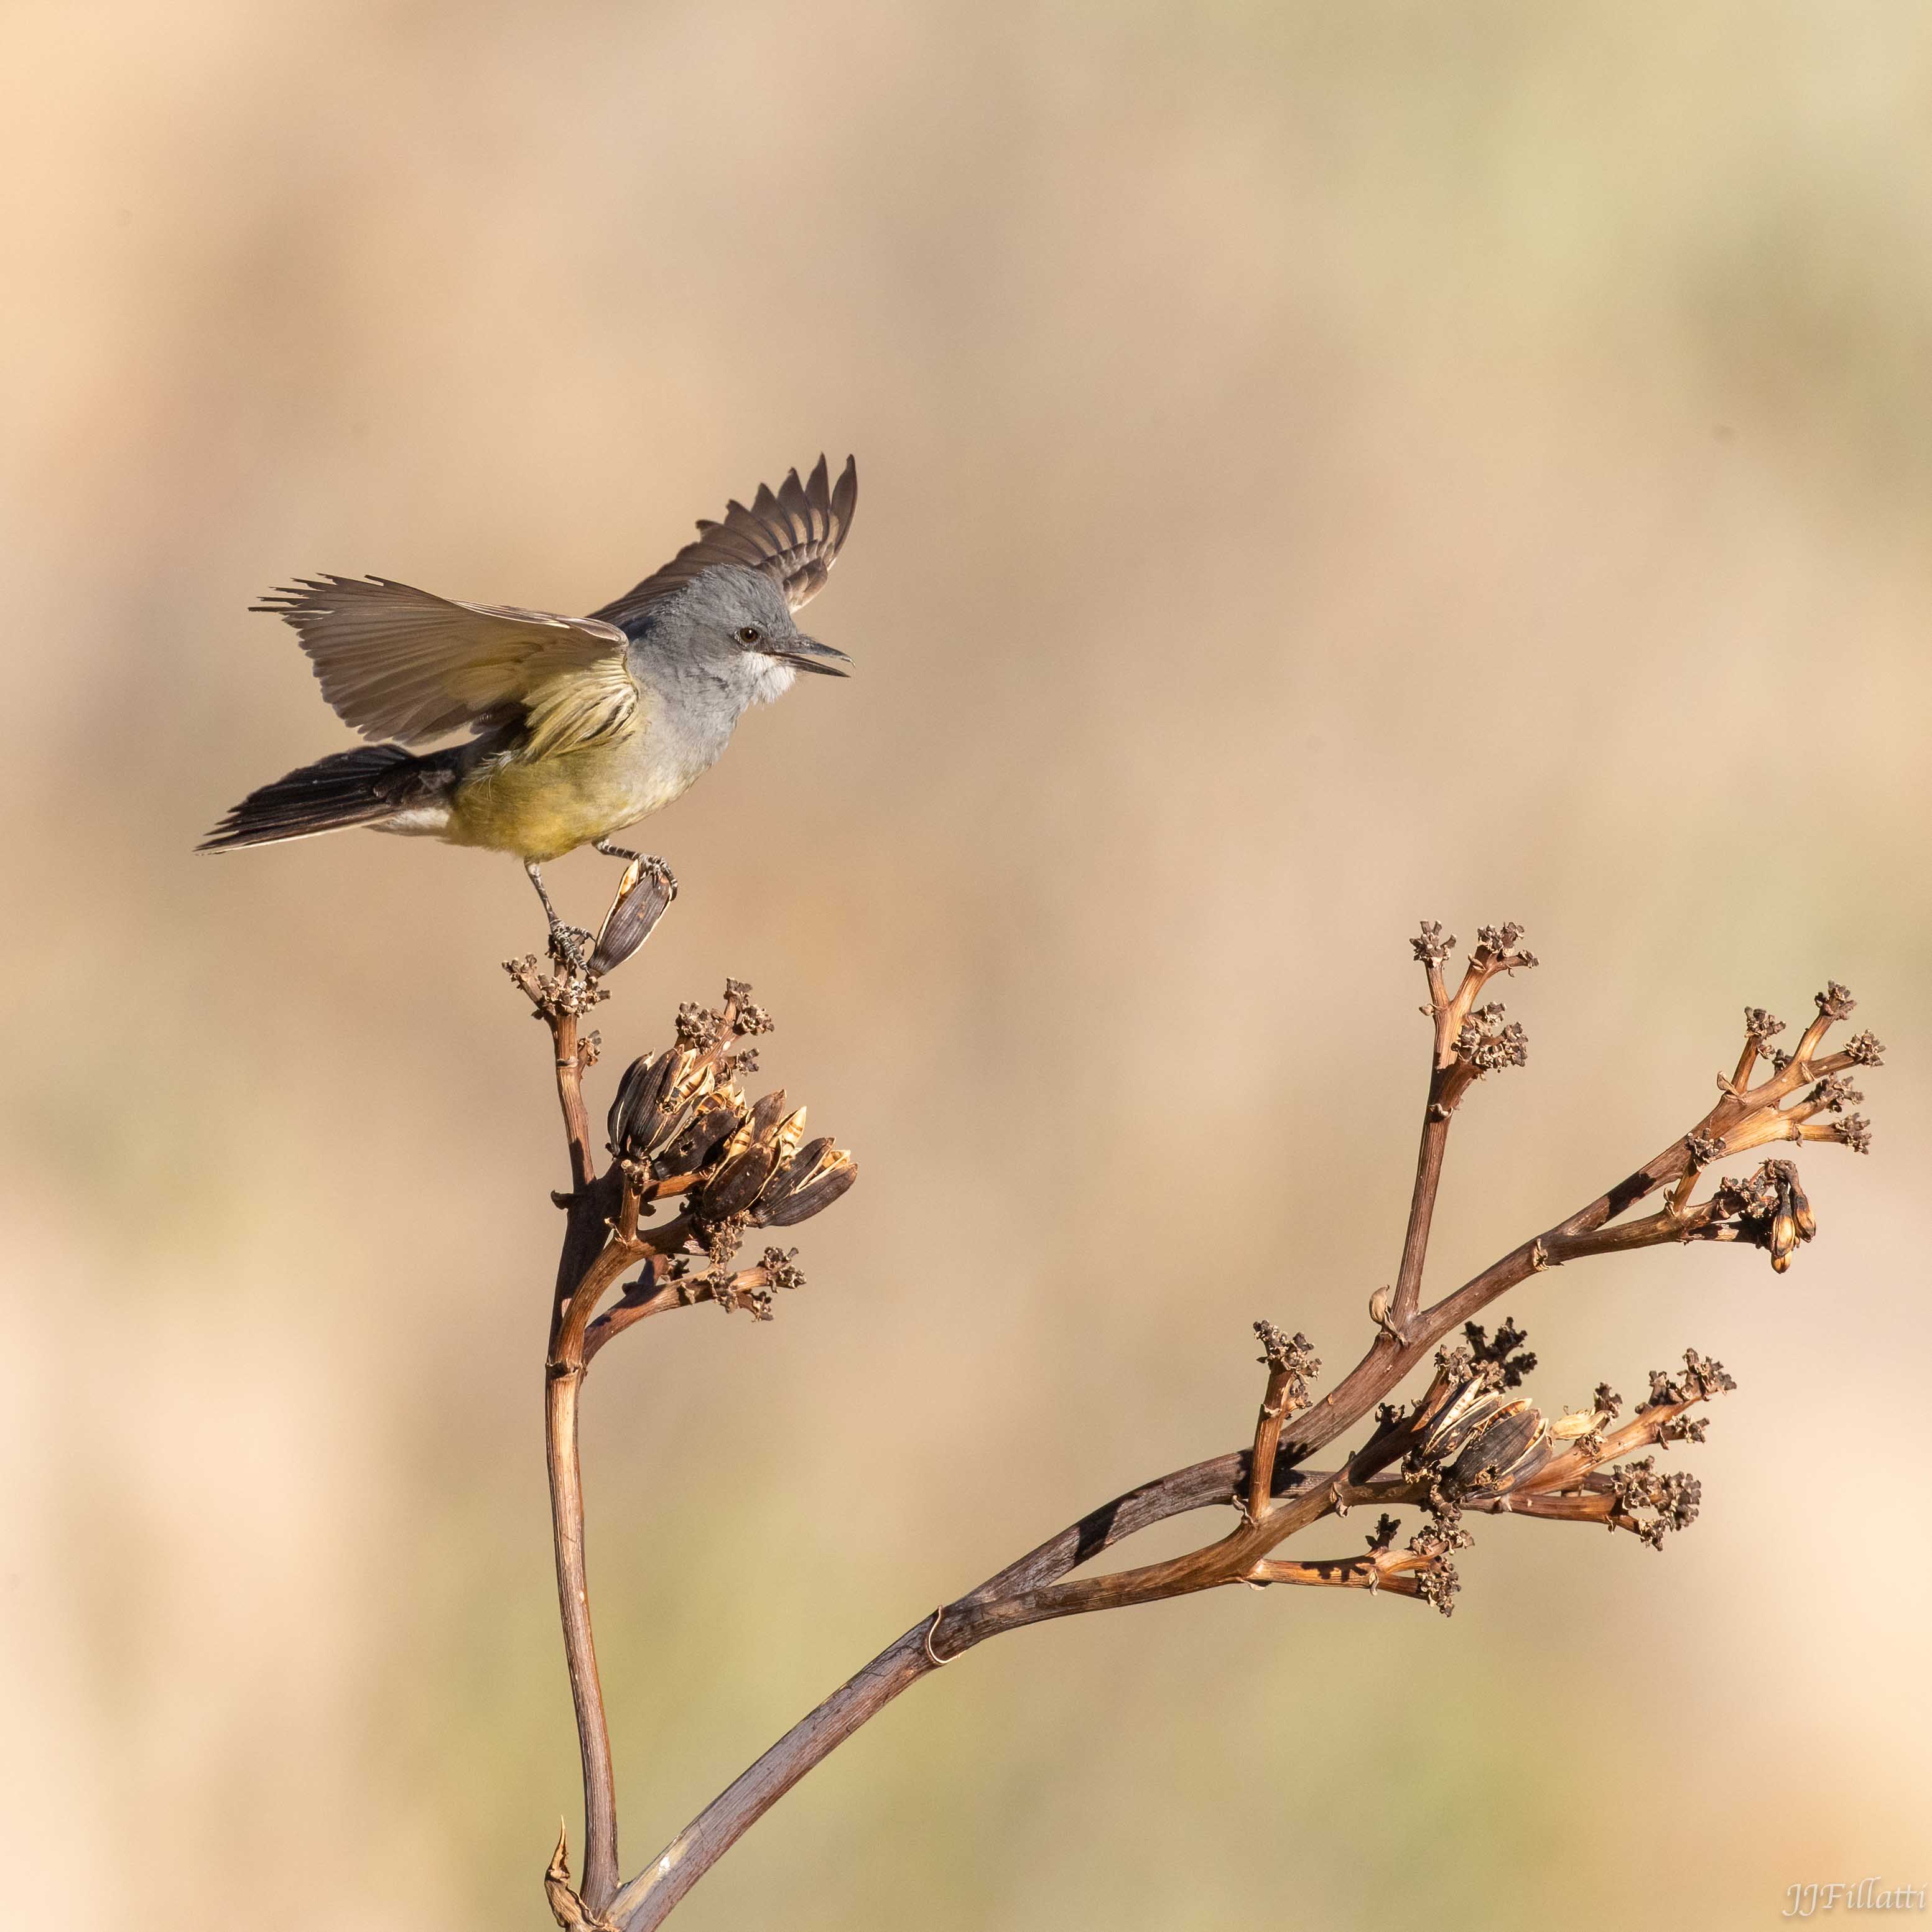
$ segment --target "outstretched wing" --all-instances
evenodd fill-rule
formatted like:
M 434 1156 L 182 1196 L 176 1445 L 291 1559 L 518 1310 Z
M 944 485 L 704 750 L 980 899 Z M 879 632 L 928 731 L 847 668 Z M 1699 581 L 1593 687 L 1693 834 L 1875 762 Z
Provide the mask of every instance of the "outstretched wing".
M 799 609 L 823 586 L 853 521 L 857 488 L 855 460 L 849 458 L 836 484 L 830 483 L 826 460 L 822 454 L 807 482 L 801 483 L 796 470 L 790 471 L 776 493 L 761 484 L 749 508 L 734 500 L 722 521 L 700 520 L 700 536 L 662 568 L 594 615 L 621 625 L 637 619 L 656 599 L 691 582 L 707 568 L 736 564 L 762 571 L 778 584 L 791 610 Z
M 607 622 L 446 600 L 398 582 L 328 576 L 278 590 L 252 608 L 282 616 L 296 630 L 329 704 L 345 722 L 368 736 L 418 742 L 462 728 L 524 722 L 531 756 L 560 752 L 622 734 L 634 721 L 640 694 L 625 664 L 626 634 Z

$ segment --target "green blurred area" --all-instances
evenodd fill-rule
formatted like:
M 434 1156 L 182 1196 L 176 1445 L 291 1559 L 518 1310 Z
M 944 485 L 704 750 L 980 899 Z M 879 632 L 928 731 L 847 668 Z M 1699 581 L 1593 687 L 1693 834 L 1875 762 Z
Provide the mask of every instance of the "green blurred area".
M 685 895 L 599 1016 L 614 1060 L 663 1042 L 676 1003 L 751 979 L 781 1030 L 764 1057 L 857 1154 L 860 1186 L 799 1238 L 812 1284 L 773 1327 L 700 1309 L 600 1361 L 587 1396 L 590 1559 L 616 1727 L 628 1870 L 806 1708 L 923 1611 L 1090 1505 L 1246 1436 L 1258 1386 L 1250 1323 L 1303 1328 L 1339 1372 L 1400 1243 L 1426 1030 L 1404 940 L 1414 922 L 1521 920 L 1546 964 L 1506 992 L 1529 1068 L 1474 1095 L 1450 1154 L 1432 1283 L 1447 1287 L 1682 1132 L 1735 1052 L 1740 1005 L 1801 1017 L 1828 974 L 1850 982 L 1893 1064 L 1870 1082 L 1876 1156 L 1806 1156 L 1822 1226 L 1792 1272 L 1735 1250 L 1650 1252 L 1532 1282 L 1513 1303 L 1553 1410 L 1604 1378 L 1639 1392 L 1687 1343 L 1738 1376 L 1704 1449 L 1704 1518 L 1662 1557 L 1560 1525 L 1484 1522 L 1454 1621 L 1325 1593 L 1223 1593 L 1022 1634 L 973 1654 L 884 1716 L 770 1815 L 676 1921 L 703 1928 L 1769 1923 L 1786 1886 L 1932 1875 L 1924 1603 L 1932 20 L 1910 4 L 800 7 L 20 6 L 0 17 L 10 301 L 0 310 L 10 727 L 0 1236 L 0 1834 L 20 1922 L 202 1928 L 237 1900 L 291 1932 L 545 1922 L 538 1881 L 576 1755 L 555 1626 L 541 1456 L 538 1354 L 564 1174 L 542 1040 L 496 963 L 538 938 L 527 885 L 507 860 L 352 835 L 217 861 L 189 856 L 244 790 L 349 740 L 254 595 L 293 573 L 374 571 L 476 600 L 595 606 L 658 562 L 729 494 L 855 449 L 857 532 L 812 625 L 858 661 L 748 722 L 724 763 L 652 824 Z M 584 918 L 608 861 L 552 875 Z

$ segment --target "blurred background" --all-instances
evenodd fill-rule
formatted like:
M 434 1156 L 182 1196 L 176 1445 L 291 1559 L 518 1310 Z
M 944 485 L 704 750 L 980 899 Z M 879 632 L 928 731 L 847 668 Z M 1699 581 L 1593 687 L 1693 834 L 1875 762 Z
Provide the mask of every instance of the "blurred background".
M 823 449 L 859 453 L 857 532 L 812 626 L 851 652 L 848 684 L 807 682 L 640 837 L 674 865 L 684 896 L 599 1016 L 614 1066 L 662 1043 L 678 1002 L 748 978 L 776 1013 L 764 1069 L 858 1154 L 860 1186 L 800 1234 L 810 1284 L 768 1328 L 705 1308 L 652 1324 L 599 1363 L 586 1401 L 590 1534 L 631 1870 L 803 1711 L 922 1613 L 1120 1489 L 1238 1445 L 1261 1384 L 1250 1324 L 1303 1328 L 1338 1374 L 1367 1340 L 1364 1306 L 1396 1262 L 1424 1073 L 1418 919 L 1522 921 L 1545 964 L 1505 988 L 1533 1041 L 1527 1070 L 1472 1096 L 1451 1152 L 1430 1280 L 1440 1293 L 1680 1133 L 1736 1053 L 1741 1006 L 1802 1018 L 1828 974 L 1892 1046 L 1868 1087 L 1877 1150 L 1810 1150 L 1820 1240 L 1783 1279 L 1747 1250 L 1657 1251 L 1530 1285 L 1508 1306 L 1544 1366 L 1532 1390 L 1553 1411 L 1600 1378 L 1640 1394 L 1688 1343 L 1715 1354 L 1742 1388 L 1718 1406 L 1704 1508 L 1660 1557 L 1564 1526 L 1483 1521 L 1454 1621 L 1350 1594 L 1240 1592 L 1028 1630 L 921 1686 L 799 1790 L 692 1894 L 702 1929 L 1772 1922 L 1794 1882 L 1932 1881 L 1921 1469 L 1927 1341 L 1932 21 L 1899 4 L 20 5 L 2 152 L 10 291 L 0 312 L 10 642 L 0 1480 L 0 1852 L 22 1922 L 201 1928 L 241 1900 L 295 1932 L 547 1922 L 538 1885 L 577 1760 L 558 1639 L 540 1445 L 539 1356 L 566 1174 L 543 1040 L 497 964 L 541 940 L 529 887 L 508 859 L 349 834 L 218 860 L 194 841 L 254 784 L 349 742 L 285 628 L 246 607 L 292 574 L 373 572 L 496 602 L 591 608 L 662 561 L 695 519 Z M 595 923 L 615 868 L 583 854 L 550 874 L 567 911 Z

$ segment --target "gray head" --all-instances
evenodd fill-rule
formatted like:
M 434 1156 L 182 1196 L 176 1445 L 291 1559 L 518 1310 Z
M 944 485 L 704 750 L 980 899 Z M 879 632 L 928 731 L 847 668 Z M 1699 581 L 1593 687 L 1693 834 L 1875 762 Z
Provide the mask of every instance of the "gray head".
M 762 571 L 734 564 L 706 568 L 686 585 L 659 598 L 624 627 L 632 637 L 629 658 L 634 673 L 644 681 L 712 686 L 738 710 L 776 699 L 789 688 L 800 670 L 843 677 L 846 655 L 800 632 L 780 586 Z

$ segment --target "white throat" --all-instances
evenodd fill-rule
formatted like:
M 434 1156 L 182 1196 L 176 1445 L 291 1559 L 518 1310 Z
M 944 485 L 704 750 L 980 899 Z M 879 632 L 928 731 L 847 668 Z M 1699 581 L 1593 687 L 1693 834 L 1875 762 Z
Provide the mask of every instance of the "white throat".
M 785 694 L 791 688 L 797 674 L 796 666 L 786 661 L 760 652 L 746 652 L 743 661 L 749 677 L 749 703 L 754 704 L 770 704 Z

